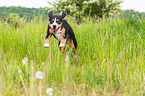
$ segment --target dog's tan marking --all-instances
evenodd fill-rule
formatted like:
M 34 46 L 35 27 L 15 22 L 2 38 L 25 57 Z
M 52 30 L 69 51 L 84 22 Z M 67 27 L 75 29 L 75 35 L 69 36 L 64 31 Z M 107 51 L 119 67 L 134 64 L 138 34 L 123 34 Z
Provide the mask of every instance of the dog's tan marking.
M 61 43 L 59 44 L 65 44 L 66 43 L 66 39 L 62 39 Z
M 64 55 L 65 53 L 65 57 L 67 55 L 65 51 L 66 46 L 62 46 L 64 47 L 61 47 L 61 50 Z
M 52 28 L 50 28 L 49 31 L 51 33 L 53 33 Z
M 51 28 L 52 28 L 52 24 L 49 24 L 50 28 L 51 27 L 49 30 L 51 32 L 50 30 L 53 30 Z M 49 23 L 50 23 L 50 22 L 49 21 Z
M 65 28 L 63 26 L 62 31 L 62 33 L 65 38 Z
M 73 52 L 74 56 L 78 56 L 77 55 L 75 46 L 72 39 L 71 41 L 70 39 L 69 44 L 73 49 Z
M 49 38 L 46 38 L 44 46 L 50 47 L 49 46 L 49 42 L 51 35 L 51 34 L 47 37 Z M 52 29 L 50 27 L 49 32 L 52 33 Z
M 50 36 L 51 36 L 50 34 L 46 40 L 45 39 L 45 44 L 49 44 Z

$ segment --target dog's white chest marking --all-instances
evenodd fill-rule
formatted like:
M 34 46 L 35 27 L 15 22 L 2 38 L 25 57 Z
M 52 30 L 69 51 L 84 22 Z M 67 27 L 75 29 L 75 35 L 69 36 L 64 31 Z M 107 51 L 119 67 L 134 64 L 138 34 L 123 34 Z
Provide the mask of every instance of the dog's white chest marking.
M 60 42 L 63 38 L 62 30 L 60 29 L 54 33 L 55 36 Z

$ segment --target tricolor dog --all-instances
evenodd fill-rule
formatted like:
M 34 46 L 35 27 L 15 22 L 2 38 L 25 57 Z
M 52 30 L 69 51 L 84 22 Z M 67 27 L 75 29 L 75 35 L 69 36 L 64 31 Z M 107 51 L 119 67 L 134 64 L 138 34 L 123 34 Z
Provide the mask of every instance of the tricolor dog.
M 75 36 L 75 35 L 72 28 L 71 27 L 67 22 L 65 19 L 64 19 L 67 14 L 64 12 L 63 11 L 61 16 L 59 15 L 53 15 L 52 11 L 48 14 L 49 18 L 49 22 L 47 32 L 46 38 L 45 42 L 44 47 L 49 47 L 49 41 L 52 35 L 58 40 L 58 47 L 59 45 L 61 52 L 62 50 L 62 54 L 63 52 L 67 58 L 67 55 L 65 49 L 67 45 L 69 45 L 73 48 L 73 52 L 74 56 L 77 56 L 76 50 L 77 48 L 77 42 Z

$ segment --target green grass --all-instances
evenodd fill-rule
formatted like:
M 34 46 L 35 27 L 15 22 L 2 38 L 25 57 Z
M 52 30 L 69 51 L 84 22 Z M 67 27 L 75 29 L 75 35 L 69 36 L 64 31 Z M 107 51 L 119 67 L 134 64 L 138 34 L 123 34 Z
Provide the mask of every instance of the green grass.
M 69 52 L 70 61 L 66 63 L 64 55 L 60 51 L 58 47 L 58 42 L 52 37 L 50 41 L 50 48 L 44 48 L 43 46 L 45 41 L 45 37 L 47 29 L 47 21 L 35 20 L 17 29 L 11 27 L 7 28 L 5 24 L 1 22 L 0 25 L 0 89 L 0 96 L 26 96 L 27 93 L 30 96 L 37 96 L 41 90 L 41 94 L 45 96 L 47 95 L 45 91 L 48 88 L 53 88 L 53 92 L 54 96 L 94 96 L 103 95 L 114 96 L 118 95 L 133 96 L 141 96 L 145 95 L 145 88 L 144 90 L 145 82 L 145 46 L 144 31 L 144 27 L 142 26 L 137 30 L 132 26 L 127 24 L 127 21 L 119 18 L 115 19 L 106 19 L 98 22 L 93 19 L 88 20 L 84 23 L 82 23 L 78 28 L 74 21 L 67 17 L 68 22 L 72 27 L 75 33 L 78 43 L 78 50 L 77 48 L 78 58 L 73 57 L 72 53 L 72 49 L 68 48 L 67 49 Z M 42 71 L 45 75 L 44 80 L 34 80 L 36 71 Z M 24 57 L 28 57 L 28 64 L 24 65 L 22 61 Z M 144 20 L 141 24 L 145 25 Z M 22 73 L 17 72 L 21 69 Z M 24 85 L 26 86 L 26 90 L 24 89 Z

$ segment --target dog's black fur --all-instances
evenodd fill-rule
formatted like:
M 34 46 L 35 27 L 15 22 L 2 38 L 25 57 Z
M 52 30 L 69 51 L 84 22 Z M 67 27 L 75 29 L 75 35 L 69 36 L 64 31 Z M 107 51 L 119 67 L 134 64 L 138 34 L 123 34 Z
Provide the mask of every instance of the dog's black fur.
M 49 22 L 47 31 L 46 40 L 45 44 L 44 45 L 45 47 L 49 47 L 49 42 L 50 38 L 52 35 L 58 40 L 58 44 L 62 52 L 66 55 L 67 55 L 65 51 L 65 47 L 68 45 L 70 45 L 73 49 L 73 53 L 76 57 L 77 55 L 76 51 L 77 47 L 77 42 L 75 36 L 75 35 L 72 28 L 71 27 L 64 18 L 67 14 L 64 12 L 63 12 L 61 16 L 59 15 L 53 15 L 52 11 L 48 14 L 49 18 Z

